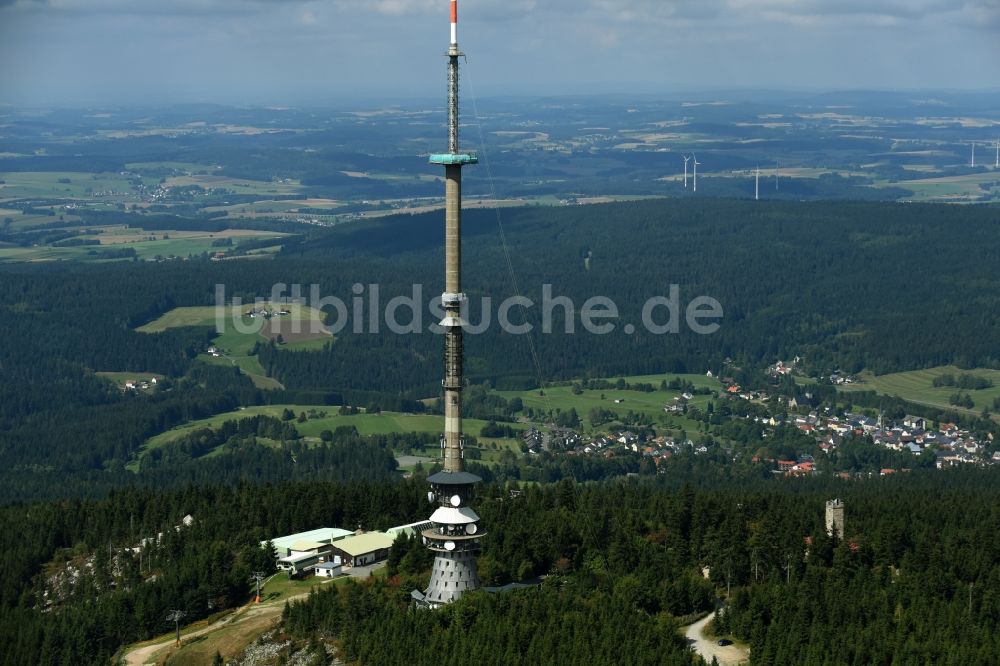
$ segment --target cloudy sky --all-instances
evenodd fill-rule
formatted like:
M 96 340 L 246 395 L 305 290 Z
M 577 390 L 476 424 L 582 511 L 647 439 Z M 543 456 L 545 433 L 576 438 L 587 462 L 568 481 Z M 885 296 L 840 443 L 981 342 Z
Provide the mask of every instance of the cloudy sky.
M 1000 89 L 1000 0 L 537 0 L 461 0 L 460 41 L 470 60 L 465 73 L 478 94 L 632 92 L 661 94 L 694 89 L 745 88 L 826 90 L 833 89 Z M 372 98 L 386 100 L 436 97 L 442 89 L 443 53 L 448 41 L 448 0 L 0 0 L 0 102 L 65 104 L 142 102 L 301 103 Z

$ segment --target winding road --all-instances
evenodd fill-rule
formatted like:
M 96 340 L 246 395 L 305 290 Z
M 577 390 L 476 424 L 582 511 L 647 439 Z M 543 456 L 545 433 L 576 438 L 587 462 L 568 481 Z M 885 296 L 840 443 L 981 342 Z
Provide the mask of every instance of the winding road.
M 736 645 L 719 646 L 716 640 L 707 639 L 703 633 L 708 623 L 712 621 L 714 614 L 710 613 L 702 619 L 686 627 L 685 636 L 691 644 L 692 648 L 704 659 L 706 663 L 711 664 L 714 656 L 720 666 L 738 666 L 745 663 L 749 660 L 749 651 Z

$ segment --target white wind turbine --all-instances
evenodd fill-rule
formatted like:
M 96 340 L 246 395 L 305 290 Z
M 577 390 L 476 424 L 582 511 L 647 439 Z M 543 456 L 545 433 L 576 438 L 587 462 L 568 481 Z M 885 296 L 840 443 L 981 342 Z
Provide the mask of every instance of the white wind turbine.
M 684 161 L 684 187 L 687 188 L 688 186 L 688 161 L 692 158 L 688 156 L 682 156 Z
M 755 169 L 755 201 L 759 200 L 759 182 L 760 174 L 759 165 L 757 165 Z
M 976 146 L 975 142 L 972 142 L 971 159 L 971 167 L 975 168 L 975 146 Z
M 700 163 L 697 160 L 696 156 L 692 154 L 693 162 L 693 191 L 696 192 L 697 190 L 697 167 Z

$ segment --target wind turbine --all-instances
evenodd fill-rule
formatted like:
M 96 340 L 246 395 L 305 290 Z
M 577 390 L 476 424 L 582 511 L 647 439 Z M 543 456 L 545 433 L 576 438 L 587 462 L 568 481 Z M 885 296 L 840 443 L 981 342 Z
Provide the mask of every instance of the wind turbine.
M 778 180 L 779 174 L 778 165 L 776 162 L 774 174 L 775 178 L 775 191 L 778 191 Z
M 760 174 L 759 165 L 755 169 L 755 201 L 759 200 L 759 178 Z
M 697 167 L 700 163 L 697 160 L 696 156 L 692 154 L 693 162 L 693 191 L 696 192 L 697 190 Z
M 998 138 L 996 142 L 996 155 L 995 168 L 1000 168 L 1000 138 Z
M 975 142 L 972 142 L 971 163 L 971 167 L 975 168 Z
M 688 171 L 687 167 L 688 165 L 688 161 L 692 158 L 687 156 L 682 156 L 684 161 L 684 187 L 687 188 L 688 186 Z

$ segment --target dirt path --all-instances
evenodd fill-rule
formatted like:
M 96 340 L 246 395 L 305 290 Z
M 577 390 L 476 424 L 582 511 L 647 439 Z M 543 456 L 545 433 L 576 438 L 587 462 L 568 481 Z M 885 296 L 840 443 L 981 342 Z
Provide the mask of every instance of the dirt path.
M 711 640 L 703 636 L 704 629 L 713 618 L 713 614 L 710 613 L 700 620 L 686 627 L 685 635 L 695 652 L 704 659 L 706 663 L 711 664 L 714 656 L 720 666 L 736 666 L 745 663 L 749 660 L 749 651 L 735 645 L 719 646 L 716 640 Z
M 261 604 L 251 603 L 240 608 L 223 618 L 202 628 L 182 634 L 182 643 L 190 639 L 210 633 L 233 624 L 241 624 L 255 618 L 276 616 L 280 615 L 285 602 L 306 597 L 310 593 L 306 592 L 273 602 Z M 136 648 L 126 653 L 124 659 L 125 666 L 140 666 L 159 663 L 155 655 L 159 652 L 174 645 L 175 641 L 172 637 L 166 640 Z
M 181 635 L 182 643 L 189 640 L 218 630 L 231 625 L 248 623 L 253 620 L 270 619 L 279 616 L 286 602 L 302 599 L 308 596 L 310 592 L 306 591 L 302 593 L 260 604 L 251 602 L 223 618 L 207 626 Z M 156 656 L 160 651 L 173 646 L 176 641 L 171 637 L 156 643 L 135 648 L 126 653 L 124 659 L 125 666 L 143 666 L 147 664 L 157 664 L 158 660 Z
M 259 627 L 263 621 L 278 618 L 284 607 L 285 603 L 306 598 L 312 590 L 308 590 L 297 594 L 258 604 L 251 602 L 207 626 L 188 632 L 182 632 L 181 638 L 182 644 L 190 639 L 205 635 L 233 625 L 254 625 L 258 627 L 257 634 L 265 630 Z M 143 645 L 129 650 L 125 653 L 123 661 L 126 666 L 142 666 L 159 663 L 158 653 L 174 646 L 175 640 L 172 633 L 168 638 L 149 645 Z M 365 579 L 374 571 L 385 566 L 385 562 L 380 562 L 373 565 L 352 568 L 347 571 L 349 576 L 360 579 Z M 333 583 L 331 579 L 324 581 L 318 581 L 318 585 Z M 247 627 L 249 631 L 255 627 Z

